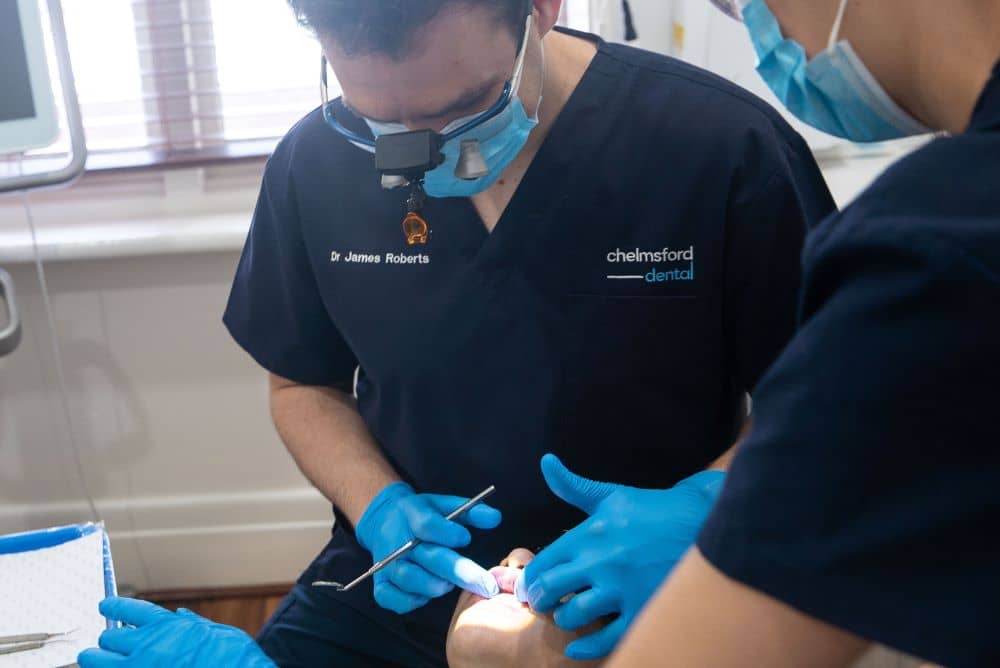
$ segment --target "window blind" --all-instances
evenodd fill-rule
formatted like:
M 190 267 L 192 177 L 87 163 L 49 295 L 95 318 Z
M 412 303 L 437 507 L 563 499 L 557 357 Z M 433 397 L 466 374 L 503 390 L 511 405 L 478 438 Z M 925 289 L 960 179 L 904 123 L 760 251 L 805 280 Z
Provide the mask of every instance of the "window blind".
M 319 45 L 309 32 L 298 25 L 284 0 L 61 0 L 89 152 L 88 169 L 221 161 L 229 158 L 266 155 L 295 122 L 319 103 L 318 80 Z M 27 155 L 27 164 L 62 161 L 69 147 L 65 128 L 58 143 Z M 584 30 L 591 0 L 568 0 L 563 7 L 562 22 Z M 50 68 L 57 79 L 52 49 L 48 45 Z M 340 94 L 338 85 L 331 79 L 331 96 Z

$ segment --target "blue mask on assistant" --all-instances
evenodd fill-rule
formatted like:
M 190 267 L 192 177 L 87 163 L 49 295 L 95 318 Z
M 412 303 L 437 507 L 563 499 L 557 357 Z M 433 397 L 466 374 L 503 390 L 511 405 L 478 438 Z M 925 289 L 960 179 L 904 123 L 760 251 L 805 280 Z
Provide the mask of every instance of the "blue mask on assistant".
M 894 102 L 864 64 L 846 40 L 837 41 L 847 0 L 842 0 L 827 49 L 809 61 L 801 44 L 783 36 L 778 22 L 764 0 L 752 0 L 740 9 L 733 0 L 715 2 L 732 15 L 740 14 L 747 27 L 759 60 L 757 71 L 782 103 L 798 118 L 821 131 L 857 142 L 870 142 L 888 140 L 928 133 L 932 131 L 908 114 Z

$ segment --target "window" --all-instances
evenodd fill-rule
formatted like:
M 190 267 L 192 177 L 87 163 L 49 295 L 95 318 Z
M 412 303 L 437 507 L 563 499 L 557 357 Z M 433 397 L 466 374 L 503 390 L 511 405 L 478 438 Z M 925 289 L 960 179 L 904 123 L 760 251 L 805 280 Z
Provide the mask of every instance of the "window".
M 266 155 L 294 122 L 318 104 L 319 44 L 297 23 L 285 0 L 100 0 L 100 11 L 95 11 L 94 0 L 61 0 L 75 79 L 89 150 L 88 169 L 141 166 L 170 162 L 203 162 L 233 157 Z M 55 145 L 28 154 L 28 162 L 47 163 L 33 169 L 37 171 L 63 161 L 70 144 L 65 126 Z M 59 81 L 52 45 L 47 48 L 53 81 Z M 10 172 L 12 158 L 0 170 Z M 61 90 L 56 93 L 61 108 Z
M 88 169 L 221 160 L 234 157 L 266 155 L 294 122 L 318 104 L 319 46 L 308 32 L 297 24 L 285 0 L 101 0 L 98 12 L 94 0 L 61 0 L 89 152 Z M 560 22 L 575 28 L 588 29 L 590 22 L 591 0 L 566 0 Z M 70 150 L 66 131 L 55 145 L 29 154 L 30 160 L 56 160 Z M 50 44 L 49 57 L 54 80 L 59 80 Z M 337 94 L 335 81 L 331 81 L 331 95 Z
M 297 25 L 283 0 L 272 0 L 254 3 L 254 11 L 248 12 L 243 0 L 211 0 L 211 9 L 214 25 L 218 77 L 224 123 L 223 136 L 227 141 L 279 137 L 302 115 L 319 104 L 319 45 L 306 30 Z M 331 76 L 331 96 L 339 95 Z
M 68 37 L 78 95 L 82 113 L 87 120 L 86 128 L 88 145 L 92 151 L 106 151 L 145 146 L 149 142 L 142 102 L 142 87 L 134 18 L 129 3 L 115 0 L 105 1 L 97 19 L 92 0 L 62 0 L 64 17 L 68 30 Z M 53 81 L 58 80 L 58 72 L 53 72 Z M 58 148 L 64 151 L 69 149 L 65 145 Z M 54 58 L 50 53 L 50 63 L 54 63 Z

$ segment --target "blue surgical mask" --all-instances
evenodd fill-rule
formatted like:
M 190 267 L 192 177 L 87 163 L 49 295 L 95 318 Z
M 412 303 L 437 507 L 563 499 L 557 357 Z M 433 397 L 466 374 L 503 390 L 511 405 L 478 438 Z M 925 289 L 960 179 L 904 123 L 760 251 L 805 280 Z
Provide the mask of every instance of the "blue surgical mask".
M 758 72 L 782 103 L 797 117 L 806 123 L 827 133 L 857 142 L 869 142 L 895 139 L 932 131 L 908 114 L 894 102 L 845 40 L 837 41 L 847 0 L 842 0 L 827 50 L 809 61 L 802 46 L 793 40 L 784 38 L 778 22 L 764 0 L 751 0 L 742 10 L 742 17 L 748 29 L 759 59 Z
M 500 176 L 524 147 L 531 132 L 538 125 L 537 108 L 533 119 L 529 118 L 521 101 L 515 91 L 509 104 L 501 113 L 480 125 L 449 139 L 442 148 L 443 162 L 425 175 L 424 188 L 428 195 L 435 198 L 452 197 L 469 197 L 487 190 Z M 481 154 L 488 168 L 488 173 L 480 178 L 470 180 L 457 177 L 455 172 L 459 159 L 462 140 L 478 140 Z M 383 123 L 367 120 L 367 124 L 375 136 L 408 131 L 405 125 L 391 123 Z M 473 120 L 475 115 L 451 121 L 440 133 L 445 135 Z
M 425 174 L 423 187 L 428 196 L 437 198 L 452 197 L 469 197 L 481 193 L 493 185 L 524 147 L 530 134 L 538 124 L 538 111 L 541 105 L 544 76 L 544 46 L 541 46 L 541 70 L 538 100 L 533 117 L 529 117 L 518 94 L 520 86 L 531 25 L 530 16 L 527 22 L 525 36 L 516 61 L 511 83 L 511 93 L 507 105 L 497 115 L 454 136 L 448 136 L 478 118 L 479 114 L 456 119 L 438 133 L 448 138 L 441 150 L 445 161 Z M 455 175 L 461 155 L 462 141 L 478 141 L 480 155 L 488 168 L 486 174 L 476 179 L 463 179 Z M 399 123 L 385 123 L 364 119 L 374 136 L 406 132 L 410 129 Z M 368 151 L 372 148 L 360 146 Z

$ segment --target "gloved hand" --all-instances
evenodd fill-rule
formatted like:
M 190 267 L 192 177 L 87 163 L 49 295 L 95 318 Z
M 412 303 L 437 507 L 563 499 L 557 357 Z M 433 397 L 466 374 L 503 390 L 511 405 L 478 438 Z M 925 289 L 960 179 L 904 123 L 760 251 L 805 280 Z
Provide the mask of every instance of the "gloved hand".
M 137 628 L 117 628 L 104 631 L 99 638 L 100 648 L 87 649 L 78 656 L 79 668 L 151 668 L 183 666 L 187 668 L 216 668 L 220 666 L 240 666 L 246 668 L 276 668 L 252 638 L 241 630 L 212 622 L 188 610 L 182 609 L 174 613 L 146 601 L 115 597 L 104 600 L 100 605 L 100 613 L 111 620 L 122 622 Z
M 481 566 L 450 549 L 463 547 L 471 543 L 471 534 L 463 524 L 482 529 L 493 529 L 501 522 L 501 513 L 496 509 L 480 502 L 451 522 L 443 517 L 466 502 L 468 498 L 428 494 L 417 494 L 407 483 L 397 482 L 388 486 L 380 492 L 365 511 L 356 527 L 356 535 L 360 544 L 371 553 L 375 561 L 383 558 L 414 538 L 420 538 L 424 542 L 376 574 L 373 579 L 375 600 L 381 607 L 403 614 L 425 605 L 429 600 L 449 593 L 455 585 L 489 599 L 499 593 L 495 578 Z
M 542 472 L 549 487 L 558 497 L 588 513 L 590 517 L 545 548 L 524 569 L 514 590 L 518 598 L 540 613 L 555 609 L 554 620 L 561 629 L 572 631 L 608 615 L 618 614 L 617 618 L 601 630 L 568 644 L 566 655 L 573 659 L 591 659 L 603 657 L 612 651 L 636 615 L 692 544 L 723 487 L 725 473 L 718 471 L 702 471 L 665 490 L 643 489 L 589 480 L 570 472 L 555 455 L 547 454 L 541 460 Z M 570 594 L 577 594 L 564 603 L 559 602 Z

